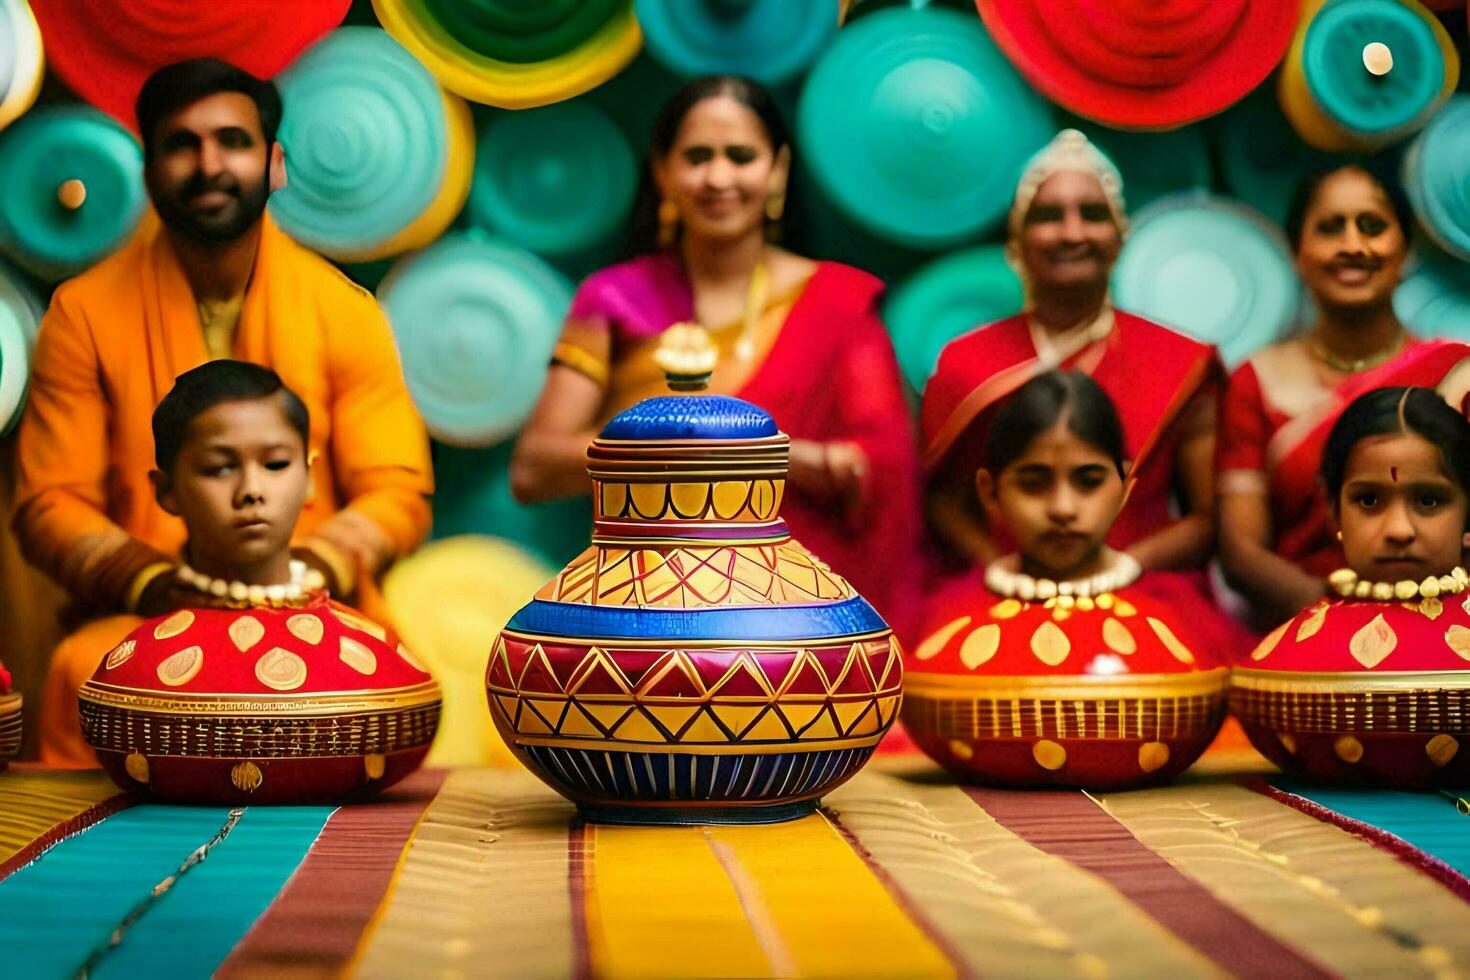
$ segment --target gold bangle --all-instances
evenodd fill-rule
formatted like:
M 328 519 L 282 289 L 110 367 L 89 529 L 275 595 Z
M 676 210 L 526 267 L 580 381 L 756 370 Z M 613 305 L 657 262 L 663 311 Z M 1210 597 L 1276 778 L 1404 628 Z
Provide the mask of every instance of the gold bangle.
M 131 580 L 124 596 L 123 608 L 130 613 L 136 613 L 138 605 L 145 590 L 160 576 L 171 572 L 176 568 L 173 564 L 165 562 L 154 562 L 141 569 Z
M 354 592 L 356 583 L 356 564 L 354 559 L 338 546 L 321 536 L 314 536 L 302 542 L 299 546 L 309 551 L 326 565 L 332 576 L 340 598 L 344 598 Z

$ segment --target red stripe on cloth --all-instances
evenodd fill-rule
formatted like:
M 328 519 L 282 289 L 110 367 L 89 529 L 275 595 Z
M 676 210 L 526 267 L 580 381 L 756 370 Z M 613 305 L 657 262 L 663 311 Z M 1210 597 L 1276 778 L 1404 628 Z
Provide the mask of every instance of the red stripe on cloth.
M 1040 791 L 1024 792 L 968 787 L 966 793 L 999 823 L 1041 851 L 1064 859 L 1098 876 L 1169 930 L 1230 973 L 1241 976 L 1302 977 L 1331 977 L 1335 974 L 1263 930 L 1149 848 L 1084 793 L 1073 791 Z
M 592 976 L 588 935 L 587 910 L 587 878 L 592 868 L 592 856 L 589 852 L 590 839 L 583 821 L 579 816 L 570 823 L 568 833 L 568 887 L 571 906 L 571 925 L 573 949 L 573 967 L 572 976 L 578 980 L 586 980 Z
M 215 975 L 221 977 L 250 977 L 288 972 L 292 975 L 337 975 L 349 963 L 364 932 L 385 897 L 402 852 L 425 809 L 433 801 L 448 772 L 444 770 L 421 770 L 384 793 L 374 802 L 345 806 L 335 811 L 285 887 L 228 956 Z
M 1470 902 L 1470 879 L 1450 865 L 1392 833 L 1339 813 L 1308 799 L 1270 785 L 1266 780 L 1256 777 L 1241 781 L 1249 788 L 1326 823 L 1334 825 L 1390 853 L 1399 860 L 1434 879 L 1461 900 Z
M 832 810 L 824 808 L 821 812 L 884 887 L 894 902 L 924 935 L 947 959 L 960 980 L 974 980 L 978 976 L 969 968 L 966 958 L 928 918 L 909 894 L 861 843 Z
M 83 811 L 57 824 L 40 836 L 33 840 L 0 864 L 0 881 L 36 860 L 54 845 L 84 831 L 110 816 L 139 802 L 139 797 L 129 792 L 121 792 L 117 795 L 94 804 Z

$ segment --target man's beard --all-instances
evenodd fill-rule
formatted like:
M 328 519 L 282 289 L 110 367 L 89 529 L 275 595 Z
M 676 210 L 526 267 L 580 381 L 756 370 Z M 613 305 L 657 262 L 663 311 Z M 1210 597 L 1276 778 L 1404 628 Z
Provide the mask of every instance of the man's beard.
M 167 194 L 151 193 L 155 208 L 166 226 L 201 245 L 212 246 L 227 244 L 240 238 L 258 222 L 265 209 L 269 192 L 268 180 L 264 174 L 256 185 L 241 188 L 231 177 L 208 182 L 197 175 L 175 193 Z M 209 191 L 223 191 L 236 197 L 230 216 L 217 219 L 194 212 L 188 206 L 189 201 Z

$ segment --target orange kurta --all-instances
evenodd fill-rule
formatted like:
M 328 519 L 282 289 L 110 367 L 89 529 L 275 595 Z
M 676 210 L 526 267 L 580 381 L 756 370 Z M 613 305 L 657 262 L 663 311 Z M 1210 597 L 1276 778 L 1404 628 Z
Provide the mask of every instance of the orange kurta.
M 150 416 L 177 376 L 209 359 L 195 298 L 166 234 L 151 220 L 128 245 L 99 265 L 58 288 L 40 328 L 28 405 L 19 433 L 20 482 L 13 528 L 27 558 L 66 587 L 81 608 L 97 612 L 119 611 L 134 577 L 153 561 L 177 557 L 186 537 L 183 523 L 157 506 L 147 474 L 155 462 Z M 401 554 L 414 547 L 428 529 L 432 483 L 427 437 L 407 391 L 388 323 L 370 293 L 358 287 L 323 259 L 289 239 L 267 215 L 234 341 L 233 356 L 274 369 L 310 409 L 313 493 L 296 531 L 305 540 L 331 516 L 346 508 L 379 533 L 392 553 Z

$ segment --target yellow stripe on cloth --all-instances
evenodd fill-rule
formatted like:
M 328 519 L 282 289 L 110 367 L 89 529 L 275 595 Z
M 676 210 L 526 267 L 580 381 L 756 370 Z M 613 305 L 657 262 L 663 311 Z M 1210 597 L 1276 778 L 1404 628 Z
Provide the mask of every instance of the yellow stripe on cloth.
M 1098 803 L 1141 842 L 1276 938 L 1334 971 L 1357 976 L 1443 976 L 1470 973 L 1470 908 L 1432 879 L 1370 843 L 1244 787 L 1228 783 L 1198 782 L 1151 790 L 1099 795 Z
M 1127 976 L 1209 977 L 1221 975 L 1213 963 L 1091 873 L 1035 847 L 1001 825 L 954 785 L 937 778 L 938 770 L 926 767 L 898 775 L 881 774 L 872 766 L 824 799 L 828 809 L 905 895 L 912 906 L 963 959 L 965 968 L 982 976 Z
M 477 769 L 453 771 L 421 819 L 378 915 L 363 938 L 349 973 L 367 977 L 441 976 L 564 976 L 572 973 L 576 957 L 569 890 L 568 827 L 574 808 L 526 771 Z
M 118 795 L 121 791 L 104 772 L 84 770 L 10 770 L 0 775 L 0 863 L 7 861 L 53 828 L 80 815 L 95 805 Z
M 595 976 L 870 976 L 951 977 L 956 973 L 946 957 L 909 917 L 843 836 L 824 816 L 818 814 L 780 825 L 728 827 L 644 828 L 601 826 L 591 828 L 592 858 L 587 894 L 590 967 Z

